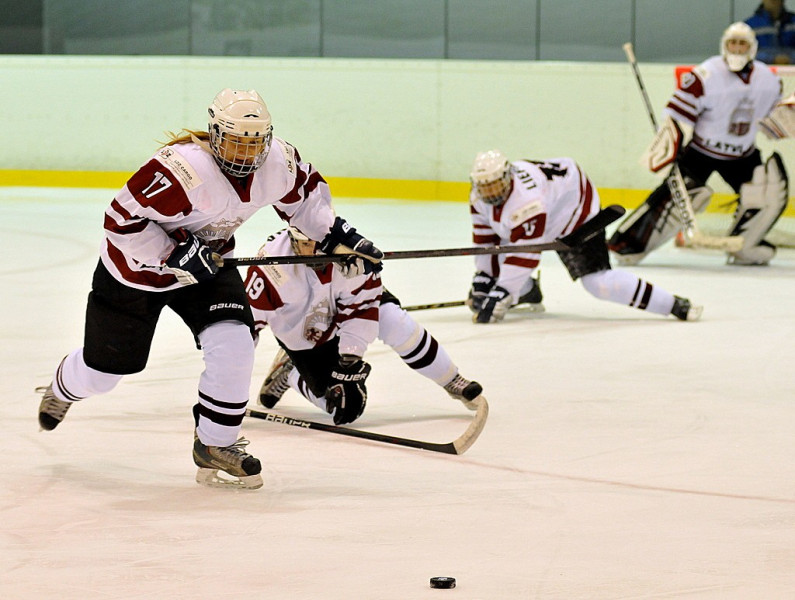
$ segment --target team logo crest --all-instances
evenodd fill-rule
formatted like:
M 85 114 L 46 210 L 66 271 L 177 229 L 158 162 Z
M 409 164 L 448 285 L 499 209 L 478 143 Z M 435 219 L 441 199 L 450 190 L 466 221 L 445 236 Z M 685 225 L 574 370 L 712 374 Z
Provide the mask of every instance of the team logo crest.
M 731 115 L 729 124 L 728 133 L 737 136 L 744 136 L 750 129 L 751 123 L 753 119 L 753 106 L 750 100 L 744 99 L 734 110 Z
M 306 317 L 304 327 L 304 338 L 309 341 L 314 342 L 320 341 L 332 322 L 332 317 L 330 305 L 328 299 L 324 299 L 312 307 L 312 312 Z

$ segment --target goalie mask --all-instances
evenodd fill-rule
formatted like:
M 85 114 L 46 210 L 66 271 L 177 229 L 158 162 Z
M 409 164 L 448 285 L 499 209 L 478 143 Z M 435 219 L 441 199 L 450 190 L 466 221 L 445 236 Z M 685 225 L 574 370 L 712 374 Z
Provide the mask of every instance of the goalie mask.
M 756 37 L 752 28 L 743 22 L 736 22 L 729 26 L 724 32 L 721 39 L 720 48 L 721 54 L 731 71 L 735 72 L 739 72 L 750 62 L 755 58 L 757 52 L 758 44 Z
M 232 176 L 241 177 L 251 174 L 263 165 L 271 146 L 272 136 L 272 126 L 271 117 L 263 100 L 255 90 L 245 91 L 226 88 L 217 94 L 208 110 L 209 118 L 209 139 L 214 158 L 221 169 Z
M 513 183 L 512 179 L 513 167 L 505 155 L 500 150 L 492 150 L 478 153 L 474 161 L 470 174 L 470 179 L 476 198 L 490 205 L 501 205 L 506 201 L 512 190 Z

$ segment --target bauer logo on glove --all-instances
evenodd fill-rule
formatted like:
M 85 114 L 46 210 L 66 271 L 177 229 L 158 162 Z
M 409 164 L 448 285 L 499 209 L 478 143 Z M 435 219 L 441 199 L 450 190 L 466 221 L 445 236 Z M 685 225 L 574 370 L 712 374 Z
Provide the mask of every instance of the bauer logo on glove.
M 205 245 L 191 232 L 184 228 L 180 228 L 171 233 L 171 237 L 176 240 L 177 244 L 165 262 L 165 268 L 177 277 L 179 282 L 185 285 L 189 285 L 212 279 L 218 272 L 219 268 L 215 261 L 215 256 L 211 249 Z

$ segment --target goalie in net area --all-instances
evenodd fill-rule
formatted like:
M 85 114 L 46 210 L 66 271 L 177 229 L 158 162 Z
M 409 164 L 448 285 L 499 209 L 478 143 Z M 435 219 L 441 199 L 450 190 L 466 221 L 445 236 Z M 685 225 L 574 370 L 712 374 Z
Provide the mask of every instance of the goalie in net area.
M 665 107 L 666 118 L 643 161 L 654 173 L 675 162 L 684 179 L 694 212 L 704 212 L 713 192 L 706 184 L 712 173 L 718 173 L 738 195 L 736 209 L 727 236 L 743 236 L 742 249 L 727 255 L 728 265 L 767 265 L 775 254 L 775 247 L 764 239 L 786 208 L 788 197 L 788 179 L 781 157 L 775 152 L 763 163 L 760 152 L 754 143 L 759 126 L 770 138 L 788 137 L 794 129 L 791 104 L 781 102 L 782 81 L 764 64 L 756 60 L 757 41 L 751 27 L 741 22 L 730 25 L 721 36 L 720 55 L 711 57 L 686 74 Z M 621 264 L 636 264 L 651 252 L 675 236 L 683 224 L 672 200 L 667 179 L 674 177 L 673 168 L 666 180 L 634 211 L 625 218 L 609 241 L 609 248 L 618 255 Z M 680 123 L 692 128 L 692 138 L 681 150 L 682 132 Z
M 366 381 L 372 367 L 362 358 L 368 347 L 377 337 L 393 349 L 410 368 L 433 381 L 471 410 L 477 409 L 473 402 L 482 392 L 482 385 L 463 377 L 441 344 L 403 309 L 396 297 L 383 288 L 379 273 L 381 266 L 358 259 L 351 264 L 331 263 L 312 267 L 302 264 L 249 267 L 246 278 L 246 288 L 258 336 L 268 325 L 281 347 L 261 387 L 259 401 L 265 408 L 273 408 L 288 389 L 292 388 L 332 417 L 336 425 L 351 423 L 363 413 L 367 398 Z M 270 237 L 260 250 L 260 256 L 310 256 L 315 254 L 316 243 L 292 226 Z
M 572 232 L 600 212 L 600 200 L 596 188 L 572 158 L 509 161 L 505 154 L 496 149 L 477 154 L 472 167 L 470 202 L 474 244 L 484 246 L 548 242 Z M 577 247 L 557 253 L 573 280 L 579 280 L 588 293 L 599 299 L 614 302 L 661 315 L 672 315 L 682 320 L 698 320 L 703 307 L 692 305 L 688 299 L 677 296 L 626 271 L 612 269 L 603 230 Z M 476 323 L 490 323 L 502 320 L 509 309 L 523 303 L 540 303 L 541 294 L 534 276 L 542 256 L 536 253 L 507 253 L 475 256 L 475 271 L 467 301 Z

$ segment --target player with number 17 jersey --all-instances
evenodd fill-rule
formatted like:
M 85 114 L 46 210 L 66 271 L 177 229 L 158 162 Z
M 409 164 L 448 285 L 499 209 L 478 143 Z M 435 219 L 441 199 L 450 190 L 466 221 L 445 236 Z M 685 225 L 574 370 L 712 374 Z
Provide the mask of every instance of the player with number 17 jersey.
M 101 251 L 102 263 L 116 279 L 131 287 L 153 291 L 161 291 L 179 287 L 177 278 L 161 266 L 175 245 L 169 234 L 180 228 L 187 229 L 220 256 L 231 257 L 235 246 L 234 232 L 263 206 L 272 205 L 284 220 L 322 240 L 335 221 L 328 184 L 311 164 L 302 162 L 296 149 L 282 139 L 274 138 L 272 149 L 262 167 L 244 179 L 235 177 L 218 168 L 212 153 L 205 142 L 196 138 L 193 142 L 164 146 L 135 173 L 114 199 L 105 214 L 105 238 Z

